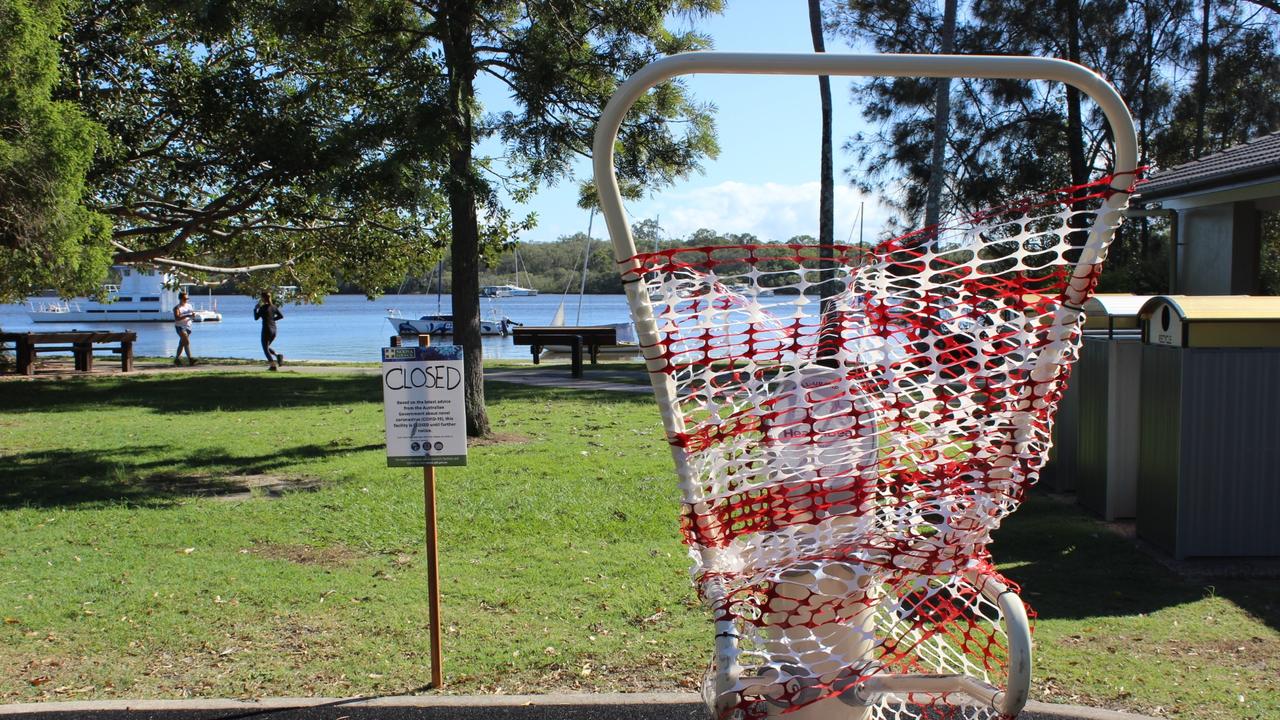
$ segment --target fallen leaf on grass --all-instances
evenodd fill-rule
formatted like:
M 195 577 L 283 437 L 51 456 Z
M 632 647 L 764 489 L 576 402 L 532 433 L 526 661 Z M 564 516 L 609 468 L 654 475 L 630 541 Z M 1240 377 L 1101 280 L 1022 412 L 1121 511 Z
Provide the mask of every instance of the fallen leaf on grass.
M 10 617 L 4 617 L 4 624 L 20 624 L 20 620 L 18 618 Z
M 39 676 L 29 680 L 29 683 L 33 686 L 39 686 L 43 685 L 51 680 L 51 676 Z
M 194 546 L 187 548 L 179 549 L 175 551 L 176 554 L 180 554 L 191 555 L 195 550 Z

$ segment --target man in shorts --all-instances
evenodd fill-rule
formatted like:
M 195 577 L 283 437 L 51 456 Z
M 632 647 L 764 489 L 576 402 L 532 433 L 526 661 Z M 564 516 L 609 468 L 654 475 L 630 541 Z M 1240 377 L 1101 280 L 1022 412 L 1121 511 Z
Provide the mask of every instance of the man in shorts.
M 180 361 L 184 348 L 190 365 L 196 365 L 197 361 L 192 356 L 190 346 L 190 339 L 195 311 L 188 301 L 188 294 L 183 290 L 179 295 L 179 303 L 173 310 L 175 329 L 179 338 L 179 343 L 174 362 L 175 365 L 181 365 Z

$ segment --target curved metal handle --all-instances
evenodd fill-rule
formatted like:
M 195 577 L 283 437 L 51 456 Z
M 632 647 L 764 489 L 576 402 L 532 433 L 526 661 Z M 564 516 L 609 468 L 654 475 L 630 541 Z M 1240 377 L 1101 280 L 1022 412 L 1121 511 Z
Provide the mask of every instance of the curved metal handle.
M 645 92 L 664 81 L 687 73 L 739 74 L 934 77 L 973 77 L 1060 81 L 1081 90 L 1100 106 L 1112 129 L 1116 151 L 1114 189 L 1124 192 L 1130 185 L 1137 166 L 1137 140 L 1133 120 L 1125 104 L 1113 86 L 1095 72 L 1080 65 L 1059 59 L 1015 56 L 938 55 L 890 55 L 793 54 L 699 52 L 678 54 L 648 64 L 621 85 L 607 104 L 598 123 L 593 142 L 593 167 L 598 196 L 619 263 L 635 255 L 634 243 L 619 194 L 614 163 L 614 145 L 625 114 Z

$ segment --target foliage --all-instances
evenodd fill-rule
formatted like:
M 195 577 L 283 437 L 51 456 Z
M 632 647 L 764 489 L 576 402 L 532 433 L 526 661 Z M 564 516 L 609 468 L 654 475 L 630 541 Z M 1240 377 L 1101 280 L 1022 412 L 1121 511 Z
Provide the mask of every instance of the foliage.
M 481 369 L 479 285 L 479 257 L 486 228 L 508 228 L 508 217 L 487 174 L 494 169 L 474 156 L 475 148 L 484 137 L 497 137 L 506 149 L 507 175 L 518 196 L 538 185 L 569 179 L 573 158 L 589 153 L 598 115 L 620 82 L 659 56 L 708 47 L 708 39 L 692 31 L 675 34 L 664 26 L 667 16 L 676 12 L 697 16 L 720 11 L 721 0 L 594 0 L 588 3 L 559 0 L 491 0 L 485 3 L 429 2 L 421 5 L 424 45 L 437 44 L 446 82 L 443 127 L 448 140 L 448 163 L 444 171 L 452 225 L 453 307 L 455 337 L 466 357 L 467 432 L 472 436 L 488 434 Z M 619 134 L 614 165 L 627 188 L 662 186 L 697 169 L 701 158 L 717 153 L 709 107 L 693 101 L 680 81 L 671 81 L 649 91 L 634 104 Z M 498 82 L 507 92 L 512 110 L 483 115 L 475 81 L 482 75 Z
M 1127 100 L 1137 125 L 1141 166 L 1166 167 L 1280 127 L 1280 60 L 1276 51 L 1280 30 L 1275 9 L 1229 0 L 1062 0 L 1049 4 L 1027 0 L 972 0 L 961 14 L 954 45 L 959 53 L 1035 55 L 1070 59 L 1099 71 Z M 948 142 L 943 214 L 967 213 L 996 204 L 1019 192 L 1082 183 L 1111 169 L 1113 153 L 1104 117 L 1074 91 L 1039 83 L 959 79 L 953 93 L 952 131 Z M 909 78 L 872 80 L 862 85 L 857 96 L 865 102 L 864 116 L 878 128 L 873 134 L 852 138 L 846 146 L 857 157 L 853 172 L 860 186 L 896 193 L 897 230 L 911 226 L 923 214 L 930 175 L 931 81 Z M 853 0 L 834 4 L 832 30 L 886 52 L 937 52 L 942 21 L 932 4 Z M 1116 289 L 1147 291 L 1163 289 L 1160 235 L 1142 223 L 1129 225 L 1118 238 L 1105 271 L 1103 285 Z M 1200 41 L 1196 7 L 1213 10 L 1207 44 Z M 1195 143 L 1197 123 L 1206 125 L 1207 137 Z M 1200 60 L 1207 57 L 1208 73 L 1202 72 Z M 1202 78 L 1209 91 L 1199 93 Z
M 1201 0 L 1209 9 L 1208 46 L 1204 64 L 1199 57 L 1207 50 L 1199 43 L 1185 42 L 1179 62 L 1188 72 L 1194 68 L 1188 90 L 1174 101 L 1168 124 L 1157 133 L 1155 139 L 1156 157 L 1161 167 L 1172 167 L 1204 155 L 1280 129 L 1280 10 L 1228 2 Z M 1202 126 L 1201 137 L 1197 136 L 1197 125 Z M 1199 95 L 1203 83 L 1204 96 Z
M 1264 295 L 1280 295 L 1280 211 L 1274 211 L 1262 212 L 1261 221 L 1260 293 Z
M 61 93 L 105 127 L 109 142 L 93 165 L 91 206 L 113 219 L 117 262 L 172 261 L 259 270 L 259 275 L 240 284 L 250 291 L 279 284 L 300 285 L 303 295 L 315 298 L 330 290 L 337 273 L 366 287 L 379 287 L 430 261 L 448 231 L 436 171 L 444 140 L 434 120 L 440 76 L 435 64 L 403 55 L 411 46 L 399 30 L 406 8 L 375 0 L 337 5 L 240 0 L 222 3 L 175 3 L 162 0 L 87 0 L 75 6 L 62 47 L 65 70 Z
M 106 218 L 81 204 L 86 194 L 85 179 L 96 146 L 102 139 L 102 130 L 71 102 L 51 99 L 59 75 L 55 37 L 61 32 L 65 2 L 38 0 L 0 0 L 0 301 L 15 301 L 25 297 L 32 288 L 52 287 L 65 294 L 93 290 L 109 268 L 109 225 Z

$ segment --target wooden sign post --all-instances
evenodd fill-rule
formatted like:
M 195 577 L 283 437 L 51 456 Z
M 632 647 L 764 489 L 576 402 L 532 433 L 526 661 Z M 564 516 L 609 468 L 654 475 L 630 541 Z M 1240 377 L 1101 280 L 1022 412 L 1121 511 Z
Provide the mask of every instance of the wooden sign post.
M 418 348 L 389 347 L 383 349 L 383 385 L 388 461 L 390 467 L 423 467 L 423 481 L 430 637 L 431 686 L 438 689 L 443 686 L 443 672 L 435 472 L 436 465 L 459 466 L 466 464 L 465 408 L 462 387 L 462 354 L 460 346 L 430 347 L 429 335 L 420 335 Z
M 425 537 L 426 545 L 429 605 L 431 681 L 432 687 L 438 689 L 443 686 L 443 669 L 441 623 L 441 609 L 439 579 L 437 518 L 436 501 L 436 473 L 434 465 L 425 465 L 423 469 L 425 522 Z M 426 334 L 418 335 L 420 347 L 427 348 L 430 344 L 430 336 Z

